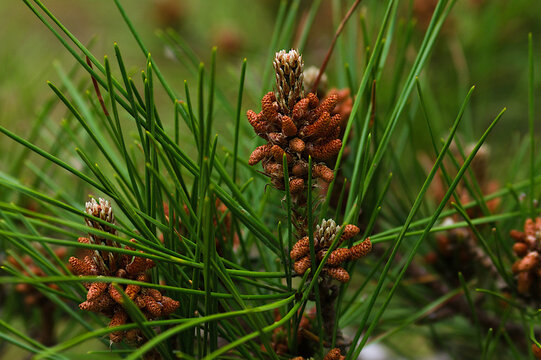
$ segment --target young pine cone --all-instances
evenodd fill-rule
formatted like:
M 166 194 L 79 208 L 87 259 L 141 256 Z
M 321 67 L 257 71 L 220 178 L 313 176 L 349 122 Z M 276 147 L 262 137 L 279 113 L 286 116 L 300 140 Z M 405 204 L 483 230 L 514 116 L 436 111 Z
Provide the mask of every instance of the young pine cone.
M 286 156 L 289 177 L 288 182 L 292 194 L 301 194 L 306 190 L 308 175 L 308 159 L 310 155 L 313 159 L 312 176 L 328 183 L 332 181 L 334 177 L 333 172 L 327 165 L 340 151 L 342 144 L 340 139 L 341 123 L 341 114 L 332 115 L 338 100 L 338 94 L 333 94 L 320 102 L 316 95 L 310 93 L 305 98 L 302 79 L 303 73 L 303 67 L 302 58 L 294 49 L 287 53 L 283 51 L 276 54 L 274 64 L 276 72 L 276 92 L 270 92 L 263 96 L 261 103 L 262 111 L 257 114 L 250 109 L 247 113 L 247 118 L 257 135 L 266 140 L 267 144 L 257 147 L 250 156 L 249 164 L 253 166 L 261 161 L 265 172 L 271 179 L 272 185 L 281 190 L 285 189 L 283 162 L 283 156 Z
M 510 234 L 515 241 L 512 249 L 519 258 L 512 266 L 512 271 L 517 280 L 517 290 L 520 295 L 531 298 L 538 303 L 541 298 L 541 263 L 540 259 L 541 243 L 541 216 L 534 219 L 526 219 L 523 232 L 512 230 Z
M 351 260 L 356 260 L 364 256 L 370 252 L 372 246 L 369 237 L 362 242 L 349 248 L 337 248 L 329 255 L 325 264 L 322 270 L 323 273 L 343 283 L 348 282 L 350 278 L 349 274 L 341 265 L 345 262 Z M 325 255 L 341 228 L 331 219 L 327 220 L 323 220 L 321 224 L 317 226 L 314 235 L 314 248 L 316 255 L 317 267 Z M 296 242 L 290 252 L 290 256 L 294 263 L 294 269 L 297 274 L 301 275 L 305 273 L 308 268 L 312 267 L 310 256 L 309 237 L 306 236 Z M 338 242 L 338 245 L 352 238 L 358 234 L 360 230 L 357 226 L 349 224 L 345 228 Z

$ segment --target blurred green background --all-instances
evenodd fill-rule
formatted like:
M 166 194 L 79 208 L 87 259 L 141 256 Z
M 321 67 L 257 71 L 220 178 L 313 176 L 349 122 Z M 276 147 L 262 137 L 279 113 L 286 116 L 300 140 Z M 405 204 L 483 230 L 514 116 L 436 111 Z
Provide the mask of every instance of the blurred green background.
M 467 116 L 473 119 L 471 129 L 463 129 L 467 141 L 476 138 L 496 113 L 504 106 L 509 107 L 504 120 L 497 128 L 491 142 L 497 139 L 507 142 L 517 130 L 527 131 L 527 34 L 532 31 L 534 38 L 534 54 L 541 55 L 541 2 L 534 0 L 459 0 L 443 30 L 427 68 L 420 78 L 429 85 L 428 102 L 433 118 L 447 125 L 453 119 L 464 96 L 471 84 L 477 87 Z M 208 61 L 212 46 L 218 46 L 218 85 L 233 102 L 236 95 L 240 65 L 245 56 L 248 60 L 248 67 L 244 108 L 254 106 L 262 90 L 261 75 L 270 64 L 268 49 L 279 1 L 221 0 L 134 0 L 122 2 L 152 54 L 177 92 L 183 94 L 184 80 L 194 83 L 195 79 L 168 51 L 163 42 L 155 34 L 155 30 L 170 27 L 176 29 L 203 61 Z M 51 94 L 46 81 L 57 82 L 59 77 L 53 64 L 57 62 L 66 71 L 74 65 L 73 59 L 23 2 L 24 1 L 0 1 L 0 12 L 5 15 L 0 25 L 1 48 L 0 53 L 0 123 L 24 136 L 37 111 Z M 85 44 L 93 42 L 92 49 L 95 56 L 114 55 L 112 43 L 117 41 L 134 78 L 145 65 L 145 58 L 136 45 L 113 2 L 109 0 L 47 0 L 43 3 Z M 340 18 L 336 10 L 344 13 L 353 1 L 323 0 L 309 37 L 304 55 L 306 65 L 320 65 Z M 419 44 L 434 4 L 432 0 L 401 1 L 402 21 L 407 22 L 412 11 L 417 22 L 413 35 L 415 44 Z M 368 39 L 374 39 L 383 8 L 380 1 L 364 0 L 349 26 L 348 30 L 362 32 L 358 14 L 365 16 Z M 335 75 L 340 64 L 334 55 L 328 73 L 331 86 L 345 86 L 344 79 Z M 9 154 L 14 144 L 2 139 L 0 159 L 4 162 L 9 161 Z M 301 1 L 297 22 L 300 28 L 306 17 L 310 1 Z M 354 42 L 348 40 L 346 51 L 357 53 L 363 62 L 365 53 L 361 43 L 353 50 Z M 536 85 L 541 77 L 541 56 L 536 56 Z M 414 60 L 415 50 L 412 46 L 410 59 Z M 354 69 L 358 77 L 361 71 L 357 65 Z M 295 33 L 293 43 L 299 35 Z

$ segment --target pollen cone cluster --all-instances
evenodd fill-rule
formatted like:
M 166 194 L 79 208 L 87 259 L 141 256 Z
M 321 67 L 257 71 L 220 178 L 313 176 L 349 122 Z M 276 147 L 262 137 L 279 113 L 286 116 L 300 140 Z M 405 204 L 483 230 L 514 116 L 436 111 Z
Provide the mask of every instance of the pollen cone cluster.
M 333 251 L 328 258 L 321 272 L 343 283 L 348 282 L 350 278 L 349 273 L 341 266 L 345 261 L 356 260 L 368 254 L 371 250 L 372 245 L 369 238 L 350 248 L 338 248 Z M 334 220 L 331 219 L 327 220 L 323 220 L 321 224 L 317 226 L 314 235 L 314 248 L 316 256 L 317 266 L 327 253 L 338 232 L 340 231 L 340 226 L 336 225 Z M 310 256 L 309 237 L 305 236 L 294 245 L 290 253 L 290 257 L 294 262 L 294 269 L 297 274 L 301 275 L 305 273 L 307 269 L 312 267 Z M 338 242 L 338 246 L 357 235 L 360 230 L 357 226 L 347 224 Z
M 333 88 L 326 94 L 324 99 L 331 97 L 337 97 L 337 103 L 331 114 L 333 116 L 340 115 L 341 122 L 340 125 L 340 137 L 342 137 L 347 125 L 351 112 L 353 105 L 353 100 L 350 95 L 350 91 L 348 88 L 340 89 Z
M 91 311 L 103 314 L 111 319 L 109 327 L 119 326 L 130 322 L 130 318 L 124 307 L 124 299 L 119 289 L 139 307 L 146 318 L 150 320 L 169 315 L 176 311 L 179 306 L 179 302 L 161 294 L 159 290 L 132 284 L 111 284 L 99 281 L 83 284 L 88 291 L 86 300 L 78 306 L 83 310 Z M 149 276 L 145 273 L 156 264 L 147 258 L 114 252 L 100 251 L 88 251 L 80 257 L 82 258 L 72 257 L 69 260 L 73 273 L 80 276 L 104 276 L 115 277 L 143 282 L 149 282 Z M 93 201 L 87 203 L 86 212 L 113 224 L 113 214 L 109 203 L 100 198 L 99 202 Z M 114 331 L 109 334 L 111 342 L 119 342 L 123 340 L 136 344 L 143 341 L 143 336 L 140 330 L 136 328 L 125 331 Z M 107 245 L 121 249 L 121 245 L 113 241 L 103 239 L 94 235 L 77 239 L 81 243 Z M 87 225 L 94 228 L 99 227 L 110 233 L 115 233 L 111 227 L 93 220 L 87 220 Z M 126 246 L 122 249 L 135 251 L 135 248 Z M 130 241 L 135 243 L 134 238 Z
M 216 215 L 213 216 L 213 225 L 216 229 L 215 234 L 215 242 L 218 254 L 223 256 L 224 246 L 228 242 L 230 237 L 232 237 L 233 243 L 231 248 L 235 249 L 239 246 L 240 242 L 238 235 L 233 229 L 231 213 L 225 204 L 220 199 L 216 199 L 215 203 Z M 182 223 L 180 216 L 173 211 L 170 211 L 169 205 L 164 202 L 163 204 L 165 219 L 169 224 L 171 215 L 174 218 L 173 223 L 178 224 L 179 230 L 175 230 L 181 242 L 181 235 L 186 235 L 184 226 Z M 184 213 L 189 216 L 190 214 L 187 206 L 183 205 Z M 160 235 L 160 241 L 164 241 L 163 235 Z
M 488 271 L 490 278 L 498 284 L 502 282 L 499 272 L 491 258 L 479 244 L 475 235 L 469 227 L 452 228 L 437 235 L 436 236 L 436 249 L 428 253 L 425 258 L 426 262 L 431 265 L 449 282 L 454 285 L 459 285 L 456 273 L 460 271 L 467 281 L 476 276 L 485 275 L 480 277 L 485 278 Z M 451 217 L 447 217 L 442 224 L 444 226 L 450 226 L 456 224 L 457 220 Z
M 56 344 L 56 332 L 57 318 L 55 314 L 56 304 L 45 295 L 46 290 L 42 290 L 29 283 L 16 283 L 14 289 L 17 293 L 21 294 L 23 309 L 28 310 L 39 310 L 40 320 L 36 322 L 32 322 L 31 326 L 37 328 L 36 339 L 44 345 L 49 346 Z M 10 264 L 22 275 L 29 278 L 45 277 L 51 274 L 44 272 L 41 262 L 36 262 L 34 258 L 25 254 L 22 258 L 17 258 L 13 256 L 8 256 L 6 260 Z M 67 254 L 67 249 L 63 247 L 56 248 L 52 254 L 47 251 L 39 245 L 35 245 L 36 249 L 40 252 L 42 256 L 50 260 L 58 269 L 58 273 L 64 274 L 64 272 L 53 257 L 57 257 L 60 261 L 64 261 Z M 59 291 L 60 287 L 54 283 L 47 283 L 46 286 L 54 291 Z M 2 299 L 3 294 L 0 294 L 0 299 Z
M 339 348 L 336 348 L 332 349 L 327 353 L 323 359 L 324 360 L 345 360 L 345 356 L 341 354 L 341 350 Z M 305 358 L 301 356 L 291 359 L 294 360 L 305 360 Z
M 287 325 L 285 324 L 274 329 L 271 338 L 271 344 L 272 348 L 277 355 L 284 356 L 291 353 L 289 346 L 288 338 Z M 303 314 L 300 320 L 297 332 L 297 354 L 302 354 L 310 350 L 310 344 L 307 338 L 303 336 L 304 330 L 311 330 L 311 323 L 315 316 L 315 312 L 311 312 L 309 315 Z M 278 309 L 274 309 L 274 318 L 275 322 L 281 321 L 282 317 Z M 261 350 L 267 352 L 265 347 L 262 343 Z M 300 315 L 299 311 L 298 315 Z
M 327 165 L 340 151 L 342 144 L 340 139 L 341 123 L 341 118 L 340 114 L 331 115 L 338 101 L 338 95 L 334 94 L 320 101 L 316 95 L 311 93 L 304 97 L 303 82 L 303 67 L 302 58 L 294 49 L 287 53 L 283 51 L 277 53 L 274 63 L 276 74 L 276 92 L 269 92 L 261 100 L 262 110 L 258 114 L 251 110 L 247 111 L 247 117 L 256 134 L 266 140 L 267 144 L 257 147 L 250 156 L 249 164 L 253 166 L 262 161 L 264 171 L 271 179 L 272 185 L 281 190 L 285 190 L 285 180 L 289 183 L 290 192 L 294 195 L 301 194 L 306 190 L 308 175 L 308 157 L 312 156 L 312 177 L 318 178 L 327 183 L 332 181 L 334 177 L 333 172 Z M 284 179 L 283 159 L 284 153 L 287 161 L 289 179 Z
M 515 241 L 513 248 L 514 253 L 520 258 L 512 265 L 512 271 L 517 280 L 517 291 L 523 296 L 531 298 L 538 303 L 541 298 L 541 263 L 540 259 L 541 243 L 541 216 L 534 219 L 526 219 L 524 226 L 524 232 L 512 230 L 510 234 Z
M 425 258 L 427 262 L 433 266 L 449 280 L 456 282 L 456 272 L 460 270 L 466 279 L 470 279 L 475 273 L 475 265 L 479 260 L 477 252 L 481 251 L 477 245 L 475 237 L 469 228 L 464 227 L 454 228 L 436 235 L 436 249 L 428 253 Z M 451 225 L 456 222 L 451 218 L 446 218 L 441 225 Z
M 322 101 L 332 96 L 336 96 L 337 100 L 336 104 L 330 115 L 333 116 L 339 113 L 341 120 L 341 136 L 342 136 L 350 116 L 353 104 L 353 99 L 350 94 L 350 90 L 347 88 L 340 89 L 332 88 L 329 91 L 327 87 L 328 84 L 327 77 L 323 72 L 317 87 L 316 94 L 321 102 Z M 313 65 L 304 71 L 304 89 L 313 89 L 318 75 L 321 70 Z
M 35 287 L 28 283 L 19 283 L 15 285 L 15 291 L 23 295 L 24 305 L 45 307 L 52 302 L 40 291 Z M 20 262 L 12 256 L 7 256 L 7 261 L 18 270 L 19 270 L 22 275 L 30 277 L 45 277 L 47 275 L 29 255 L 26 255 L 21 258 L 22 263 L 18 263 Z M 54 254 L 61 260 L 65 260 L 67 249 L 63 247 L 60 247 L 54 250 Z M 57 284 L 52 283 L 46 285 L 53 290 L 60 290 Z M 46 253 L 43 249 L 39 249 L 43 256 L 47 257 Z

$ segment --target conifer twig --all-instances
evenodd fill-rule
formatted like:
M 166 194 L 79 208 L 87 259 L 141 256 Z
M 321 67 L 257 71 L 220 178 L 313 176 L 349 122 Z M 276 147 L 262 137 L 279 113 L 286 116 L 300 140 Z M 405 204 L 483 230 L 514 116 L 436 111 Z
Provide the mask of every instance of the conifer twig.
M 338 37 L 341 33 L 347 22 L 355 10 L 362 0 L 356 0 L 354 4 L 350 8 L 341 22 L 335 33 L 335 34 L 322 64 L 319 70 L 319 72 L 311 90 L 311 92 L 315 92 L 317 89 L 320 80 L 327 66 L 329 60 L 332 53 Z

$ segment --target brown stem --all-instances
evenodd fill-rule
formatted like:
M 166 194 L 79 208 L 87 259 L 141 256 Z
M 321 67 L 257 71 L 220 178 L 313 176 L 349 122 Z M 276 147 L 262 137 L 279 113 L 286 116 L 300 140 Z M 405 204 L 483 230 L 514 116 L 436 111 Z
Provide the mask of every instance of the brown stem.
M 55 305 L 47 299 L 41 308 L 41 328 L 39 336 L 39 339 L 42 344 L 46 346 L 52 346 L 56 344 L 55 336 L 54 329 L 55 331 L 54 311 Z
M 324 280 L 319 283 L 319 295 L 321 307 L 321 311 L 323 323 L 322 322 L 324 339 L 323 339 L 325 347 L 329 347 L 327 341 L 331 340 L 333 336 L 336 317 L 336 301 L 338 293 L 338 287 L 332 283 L 332 278 L 324 276 Z M 347 350 L 347 347 L 352 344 L 345 342 L 344 337 L 340 329 L 337 329 L 336 334 L 336 346 L 343 351 Z M 310 300 L 315 300 L 315 293 L 313 293 Z
M 375 119 L 376 111 L 376 80 L 374 80 L 372 85 L 371 98 L 371 103 L 372 105 L 371 110 L 371 114 L 369 124 L 370 127 L 373 127 Z
M 310 92 L 316 93 L 319 82 L 326 68 L 335 45 L 338 37 L 342 31 L 346 23 L 362 0 L 356 0 L 355 2 L 348 11 L 344 18 L 342 20 L 339 26 L 336 31 L 330 46 L 325 57 L 321 67 L 320 67 L 318 75 Z
M 304 328 L 301 328 L 299 331 L 300 333 L 303 337 L 308 339 L 315 343 L 320 343 L 318 342 L 322 341 L 319 336 L 308 330 Z M 323 339 L 323 346 L 329 348 L 330 348 L 331 344 L 327 341 L 324 341 Z
M 99 88 L 99 86 L 96 79 L 91 74 L 91 77 L 96 94 L 101 106 L 104 113 L 109 118 L 109 114 Z M 89 58 L 90 57 L 86 56 L 86 61 L 90 68 L 92 69 L 92 63 Z

